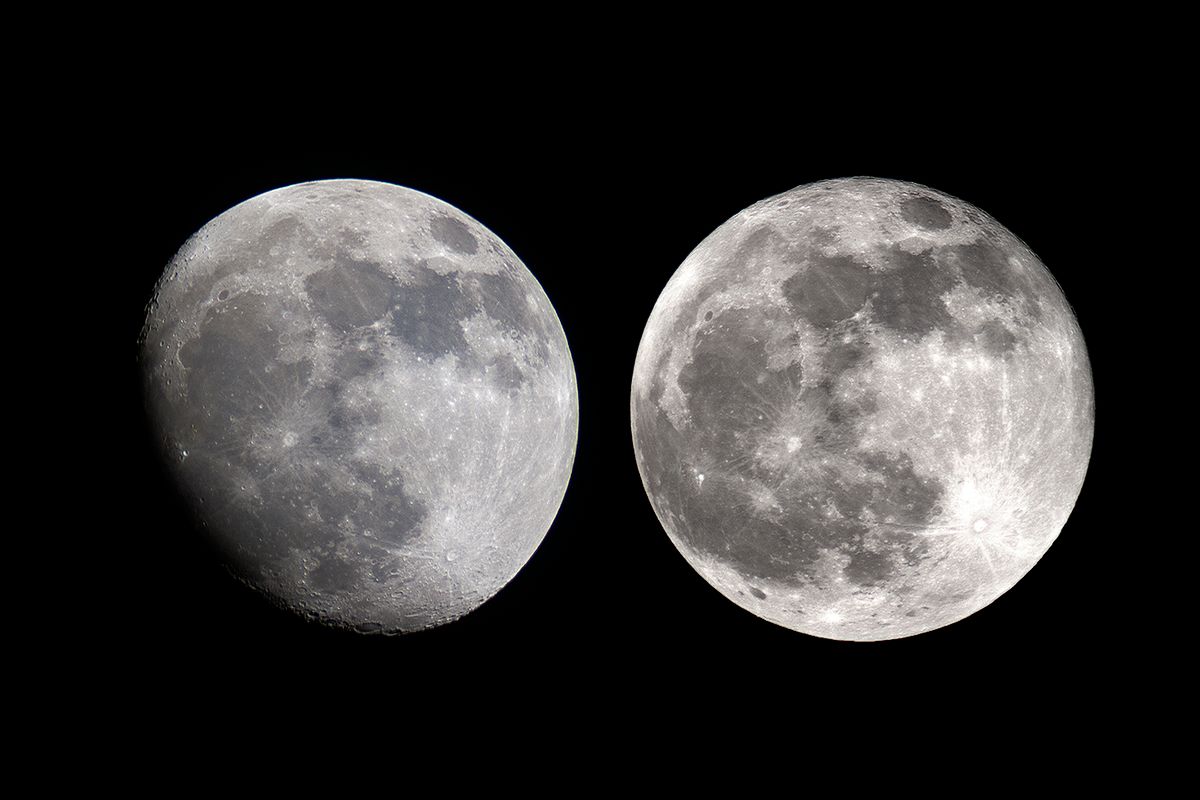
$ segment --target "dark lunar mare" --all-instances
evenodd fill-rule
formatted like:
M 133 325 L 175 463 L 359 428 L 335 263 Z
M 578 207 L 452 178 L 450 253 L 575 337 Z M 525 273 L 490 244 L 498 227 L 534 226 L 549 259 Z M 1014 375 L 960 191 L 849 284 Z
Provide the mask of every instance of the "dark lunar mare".
M 849 559 L 844 575 L 860 586 L 888 581 L 901 563 L 915 563 L 926 551 L 923 540 L 904 531 L 904 525 L 923 526 L 934 518 L 943 489 L 938 481 L 916 475 L 909 459 L 860 449 L 854 423 L 875 410 L 869 400 L 858 406 L 833 400 L 827 385 L 801 390 L 801 367 L 796 362 L 781 369 L 770 369 L 764 343 L 767 333 L 779 325 L 770 311 L 731 309 L 701 323 L 690 359 L 678 377 L 690 416 L 687 432 L 677 430 L 659 406 L 639 400 L 638 446 L 654 498 L 663 498 L 665 515 L 675 521 L 675 529 L 690 547 L 731 563 L 745 576 L 786 581 L 809 574 L 824 551 L 842 551 Z M 809 426 L 805 452 L 794 455 L 795 464 L 817 465 L 824 456 L 854 461 L 867 472 L 865 481 L 847 484 L 842 469 L 816 466 L 796 471 L 792 464 L 764 465 L 748 455 L 767 447 L 779 448 L 788 433 L 779 429 L 798 406 L 818 411 Z M 869 348 L 861 338 L 829 346 L 825 352 L 826 366 L 840 370 L 869 357 Z M 867 516 L 896 523 L 885 536 L 886 549 L 866 535 L 873 527 L 862 521 Z M 763 508 L 754 502 L 754 493 L 767 486 L 779 500 L 776 507 Z M 827 511 L 832 504 L 839 514 L 831 518 Z
M 452 354 L 467 368 L 479 367 L 486 373 L 494 373 L 499 381 L 510 388 L 518 388 L 526 381 L 521 366 L 510 356 L 491 357 L 484 362 L 466 340 L 461 322 L 480 312 L 501 326 L 507 336 L 525 339 L 532 346 L 537 367 L 548 357 L 546 324 L 534 315 L 526 302 L 526 291 L 511 264 L 500 274 L 440 274 L 422 263 L 416 265 L 410 282 L 400 287 L 390 317 L 392 331 L 415 351 L 431 358 Z
M 169 447 L 178 485 L 184 488 L 234 569 L 250 582 L 275 578 L 278 564 L 293 548 L 309 549 L 319 561 L 311 576 L 316 589 L 351 593 L 361 587 L 357 569 L 334 550 L 345 540 L 338 527 L 369 531 L 369 537 L 394 545 L 404 544 L 416 531 L 426 512 L 421 502 L 405 493 L 402 475 L 354 460 L 356 437 L 379 421 L 378 409 L 345 402 L 345 382 L 368 373 L 382 363 L 379 345 L 366 350 L 347 348 L 336 350 L 335 380 L 319 383 L 313 382 L 311 361 L 288 363 L 279 360 L 281 344 L 271 332 L 282 329 L 287 300 L 245 292 L 215 304 L 204 317 L 200 333 L 181 348 L 180 360 L 188 368 L 187 403 L 177 404 L 160 395 L 150 405 L 160 416 L 159 429 L 185 431 L 189 449 L 184 457 L 181 443 Z M 314 512 L 327 524 L 311 524 Z M 361 313 L 348 303 L 350 317 Z
M 521 388 L 527 378 L 521 365 L 507 353 L 482 360 L 465 338 L 462 322 L 478 312 L 497 322 L 508 336 L 525 338 L 533 348 L 536 369 L 549 355 L 545 342 L 552 333 L 526 302 L 526 290 L 515 266 L 508 262 L 500 274 L 439 273 L 423 261 L 411 264 L 408 277 L 403 281 L 383 271 L 378 265 L 340 255 L 331 267 L 311 274 L 304 283 L 318 313 L 336 330 L 347 333 L 385 318 L 394 334 L 417 353 L 432 359 L 451 354 L 467 369 L 478 367 L 509 389 Z

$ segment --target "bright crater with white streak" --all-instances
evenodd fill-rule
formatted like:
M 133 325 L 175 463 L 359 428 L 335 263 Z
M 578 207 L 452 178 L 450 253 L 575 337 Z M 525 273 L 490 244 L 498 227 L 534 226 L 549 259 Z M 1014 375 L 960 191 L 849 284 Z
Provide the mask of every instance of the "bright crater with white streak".
M 668 534 L 689 563 L 730 600 L 767 620 L 813 635 L 846 640 L 879 640 L 913 635 L 961 620 L 1008 590 L 1035 564 L 1061 531 L 1083 484 L 1093 436 L 1093 390 L 1086 350 L 1077 322 L 1059 287 L 1032 251 L 991 217 L 967 203 L 920 185 L 857 177 L 803 186 L 752 206 L 722 225 L 692 252 L 665 288 L 647 323 L 637 358 L 630 401 L 637 462 L 651 503 Z
M 435 626 L 470 612 L 504 586 L 533 554 L 558 511 L 570 474 L 576 445 L 578 400 L 571 356 L 559 320 L 541 287 L 512 251 L 480 223 L 439 200 L 401 186 L 339 179 L 290 186 L 252 198 L 214 219 L 183 246 L 164 273 L 148 312 L 141 343 L 142 372 L 151 424 L 176 483 L 236 575 L 281 605 L 333 625 L 363 631 L 402 632 Z

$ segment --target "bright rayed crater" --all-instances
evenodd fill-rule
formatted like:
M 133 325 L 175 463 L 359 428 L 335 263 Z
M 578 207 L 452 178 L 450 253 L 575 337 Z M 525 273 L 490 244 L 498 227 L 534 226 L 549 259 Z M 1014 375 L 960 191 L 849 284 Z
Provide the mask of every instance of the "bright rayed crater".
M 858 177 L 806 185 L 760 202 L 727 221 L 694 250 L 667 284 L 648 322 L 638 352 L 631 397 L 633 440 L 644 487 L 664 528 L 689 563 L 730 600 L 763 618 L 798 631 L 834 639 L 879 640 L 912 635 L 960 621 L 1006 592 L 1037 562 L 1063 528 L 1082 486 L 1093 436 L 1093 390 L 1084 341 L 1063 292 L 1033 252 L 996 221 L 970 204 L 920 185 Z
M 141 342 L 142 371 L 150 421 L 171 474 L 233 573 L 281 605 L 330 624 L 362 631 L 403 632 L 439 625 L 473 610 L 507 583 L 534 552 L 555 517 L 570 475 L 576 443 L 578 401 L 572 361 L 562 328 L 541 286 L 510 249 L 477 221 L 435 198 L 396 185 L 337 179 L 291 186 L 252 198 L 217 217 L 187 242 L 167 268 L 149 308 Z

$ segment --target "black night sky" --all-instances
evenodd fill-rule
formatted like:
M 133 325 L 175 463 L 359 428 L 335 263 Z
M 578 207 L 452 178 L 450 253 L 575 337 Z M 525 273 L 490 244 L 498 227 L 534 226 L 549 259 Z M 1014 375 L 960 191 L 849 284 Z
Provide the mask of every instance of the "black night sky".
M 948 715 L 985 685 L 1016 714 L 1066 702 L 1081 708 L 1089 702 L 1080 680 L 1120 658 L 1118 612 L 1107 595 L 1117 556 L 1109 505 L 1115 477 L 1112 363 L 1119 334 L 1101 297 L 1118 259 L 1109 236 L 1110 205 L 1095 148 L 1080 143 L 1092 107 L 1043 106 L 1013 116 L 856 115 L 852 109 L 820 119 L 771 107 L 712 114 L 694 94 L 594 90 L 553 96 L 500 83 L 483 106 L 424 113 L 414 100 L 380 116 L 356 115 L 354 124 L 287 114 L 267 104 L 211 109 L 185 126 L 131 125 L 121 161 L 138 224 L 122 245 L 121 375 L 135 442 L 123 467 L 135 494 L 112 596 L 130 618 L 128 679 L 168 704 L 234 697 L 247 704 L 304 696 L 332 706 L 342 693 L 369 698 L 390 685 L 406 686 L 407 703 L 432 709 L 448 697 L 597 709 L 612 704 L 633 710 L 666 700 L 687 707 L 697 695 L 752 720 L 788 709 L 817 713 L 841 705 L 905 705 L 933 695 Z M 656 519 L 637 473 L 630 436 L 629 393 L 634 357 L 646 318 L 668 278 L 703 237 L 739 210 L 765 197 L 814 180 L 866 174 L 922 183 L 976 204 L 1025 241 L 1050 269 L 1077 313 L 1092 358 L 1098 423 L 1088 478 L 1073 514 L 1056 543 L 1028 575 L 991 606 L 952 626 L 904 640 L 860 645 L 812 638 L 762 621 L 719 596 L 678 554 Z M 573 352 L 580 395 L 580 430 L 573 476 L 557 519 L 532 559 L 509 585 L 477 611 L 448 626 L 404 637 L 366 637 L 329 630 L 277 610 L 227 576 L 188 524 L 148 449 L 138 398 L 135 341 L 155 280 L 178 247 L 208 220 L 246 198 L 292 183 L 342 176 L 406 185 L 443 199 L 484 223 L 519 255 L 553 301 Z

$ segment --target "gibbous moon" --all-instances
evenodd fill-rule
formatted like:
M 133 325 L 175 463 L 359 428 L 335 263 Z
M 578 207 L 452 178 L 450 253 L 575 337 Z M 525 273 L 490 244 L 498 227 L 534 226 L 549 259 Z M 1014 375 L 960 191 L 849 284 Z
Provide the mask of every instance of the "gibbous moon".
M 571 472 L 577 437 L 578 400 L 573 364 L 562 327 L 544 291 L 514 253 L 483 225 L 450 205 L 411 189 L 367 180 L 328 180 L 285 187 L 248 200 L 216 217 L 186 243 L 165 270 L 148 310 L 139 348 L 150 423 L 173 478 L 235 575 L 289 609 L 329 624 L 366 632 L 400 633 L 436 626 L 472 611 L 504 586 L 534 553 L 558 511 Z
M 907 637 L 954 623 L 991 603 L 1033 567 L 1061 531 L 1081 489 L 1093 440 L 1093 386 L 1082 333 L 1060 288 L 1034 253 L 994 219 L 968 203 L 920 185 L 858 177 L 803 186 L 753 205 L 722 225 L 693 251 L 667 284 L 650 316 L 638 351 L 630 401 L 636 459 L 648 496 L 665 530 L 688 562 L 728 599 L 766 620 L 815 636 L 864 641 Z

